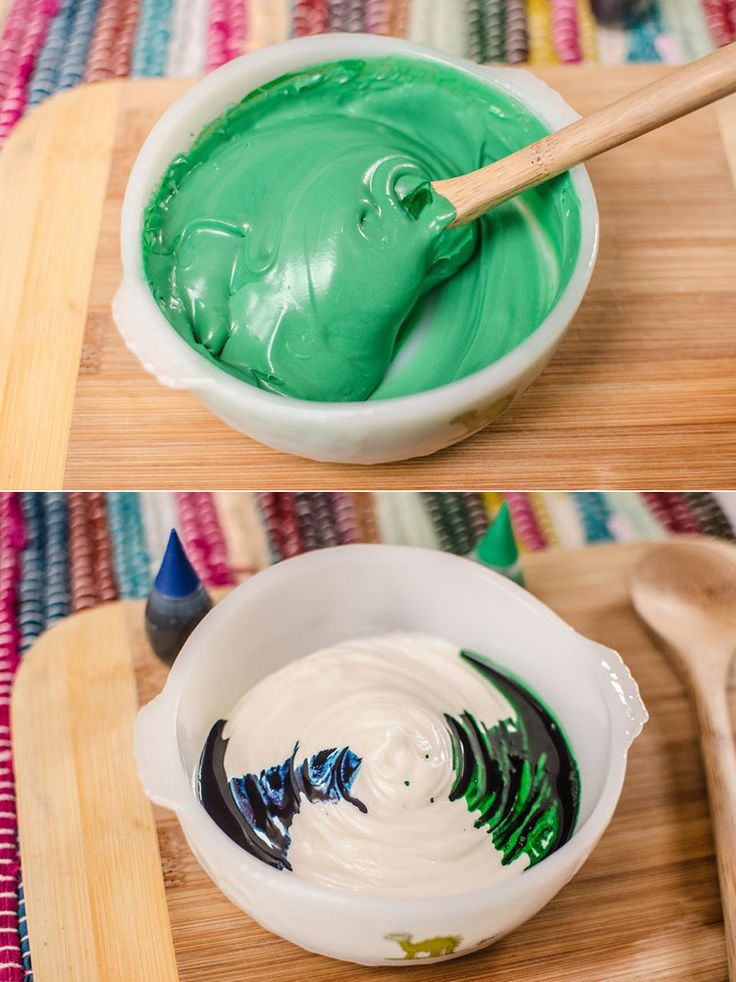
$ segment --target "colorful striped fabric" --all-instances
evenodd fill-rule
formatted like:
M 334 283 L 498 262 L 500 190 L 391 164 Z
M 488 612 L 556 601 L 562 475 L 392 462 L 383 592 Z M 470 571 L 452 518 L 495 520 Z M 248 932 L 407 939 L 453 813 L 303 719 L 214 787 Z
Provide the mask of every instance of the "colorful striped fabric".
M 24 543 L 25 528 L 19 496 L 5 494 L 0 497 L 0 858 L 0 982 L 21 982 L 25 973 L 21 944 L 27 944 L 25 922 L 19 922 L 20 915 L 18 894 L 20 870 L 18 851 L 13 769 L 10 738 L 10 692 L 19 660 L 21 641 L 19 603 L 19 591 L 21 576 L 21 556 Z
M 18 586 L 18 638 L 21 655 L 41 632 L 71 612 L 119 598 L 145 597 L 172 527 L 177 527 L 201 579 L 209 586 L 229 586 L 268 564 L 309 550 L 360 541 L 384 541 L 440 548 L 462 555 L 470 552 L 503 501 L 507 499 L 520 548 L 533 551 L 556 546 L 571 547 L 602 542 L 661 538 L 670 533 L 706 533 L 736 540 L 736 493 L 674 492 L 382 492 L 370 493 L 322 492 L 89 492 L 3 494 L 9 523 L 8 502 L 14 502 L 23 530 L 23 564 Z
M 0 142 L 25 111 L 58 91 L 88 81 L 125 76 L 191 75 L 216 68 L 238 55 L 285 39 L 328 31 L 362 31 L 403 37 L 479 61 L 551 63 L 663 61 L 677 64 L 736 40 L 736 0 L 652 0 L 627 5 L 632 12 L 623 25 L 596 24 L 590 0 L 12 0 L 0 31 Z
M 0 982 L 30 982 L 32 975 L 19 860 L 9 723 L 10 690 L 18 662 L 40 634 L 69 613 L 117 598 L 145 598 L 172 527 L 177 527 L 198 573 L 208 587 L 234 584 L 273 562 L 311 550 L 355 542 L 379 541 L 442 549 L 461 555 L 470 553 L 505 499 L 508 504 L 521 551 L 660 538 L 673 533 L 707 533 L 736 541 L 736 493 L 611 492 L 407 492 L 345 493 L 341 492 L 249 493 L 161 492 L 57 493 L 0 494 L 0 935 Z

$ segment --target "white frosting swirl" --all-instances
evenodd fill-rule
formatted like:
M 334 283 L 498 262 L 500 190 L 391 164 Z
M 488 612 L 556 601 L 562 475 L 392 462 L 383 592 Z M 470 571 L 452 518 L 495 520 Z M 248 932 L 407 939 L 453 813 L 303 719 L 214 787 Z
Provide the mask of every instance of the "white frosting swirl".
M 503 696 L 459 657 L 458 646 L 432 637 L 394 634 L 344 642 L 296 661 L 262 680 L 239 701 L 224 731 L 229 741 L 225 764 L 229 778 L 259 771 L 285 761 L 299 742 L 298 760 L 326 749 L 348 747 L 362 759 L 350 793 L 366 805 L 365 814 L 348 801 L 303 804 L 290 829 L 291 841 L 288 856 L 295 876 L 348 890 L 402 896 L 445 894 L 477 888 L 518 875 L 528 865 L 525 857 L 505 867 L 486 829 L 476 829 L 464 799 L 451 802 L 448 797 L 454 780 L 451 740 L 444 713 L 459 716 L 467 710 L 489 726 L 516 713 Z

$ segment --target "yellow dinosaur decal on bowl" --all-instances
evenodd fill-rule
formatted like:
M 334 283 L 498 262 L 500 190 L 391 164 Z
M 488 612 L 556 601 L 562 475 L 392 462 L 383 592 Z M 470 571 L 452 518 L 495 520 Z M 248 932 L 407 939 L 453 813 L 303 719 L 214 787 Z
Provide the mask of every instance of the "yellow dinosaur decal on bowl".
M 457 947 L 462 940 L 462 936 L 440 936 L 424 939 L 416 942 L 412 940 L 412 935 L 408 933 L 391 933 L 384 936 L 386 939 L 396 941 L 404 952 L 403 959 L 410 959 L 426 957 L 432 958 L 448 956 L 454 954 Z

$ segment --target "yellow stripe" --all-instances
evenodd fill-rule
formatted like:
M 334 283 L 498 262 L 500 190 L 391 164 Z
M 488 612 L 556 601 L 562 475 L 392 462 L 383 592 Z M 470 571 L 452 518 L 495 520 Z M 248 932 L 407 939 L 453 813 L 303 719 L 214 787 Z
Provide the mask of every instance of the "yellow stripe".
M 598 62 L 597 47 L 597 36 L 596 25 L 590 5 L 590 0 L 577 0 L 577 9 L 579 26 L 580 42 L 584 62 Z
M 502 495 L 498 492 L 482 492 L 482 499 L 489 517 L 492 519 L 500 508 L 503 501 Z
M 550 0 L 527 0 L 527 15 L 529 50 L 529 63 L 534 64 L 554 63 L 559 61 L 556 55 L 553 44 Z
M 290 35 L 291 23 L 291 7 L 288 0 L 249 0 L 248 9 L 248 21 L 244 48 L 245 52 L 253 51 L 287 39 Z

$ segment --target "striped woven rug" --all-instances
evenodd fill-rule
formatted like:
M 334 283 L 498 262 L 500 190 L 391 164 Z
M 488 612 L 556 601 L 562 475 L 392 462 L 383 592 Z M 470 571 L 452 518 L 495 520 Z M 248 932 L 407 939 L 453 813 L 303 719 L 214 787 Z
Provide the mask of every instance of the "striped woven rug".
M 200 576 L 208 587 L 234 584 L 268 565 L 308 550 L 355 542 L 378 541 L 438 548 L 462 555 L 470 551 L 506 498 L 521 551 L 600 542 L 665 538 L 669 534 L 702 532 L 736 540 L 736 493 L 592 492 L 561 493 L 437 492 L 319 493 L 167 492 L 51 493 L 0 493 L 0 933 L 0 982 L 17 982 L 32 979 L 18 849 L 10 733 L 9 693 L 20 659 L 40 633 L 68 614 L 114 599 L 146 597 L 170 530 L 176 527 Z
M 689 60 L 736 39 L 736 3 L 732 0 L 0 0 L 0 143 L 24 113 L 54 93 L 87 82 L 125 76 L 195 75 L 212 69 L 241 54 L 288 38 L 330 31 L 360 31 L 403 37 L 480 61 L 505 61 L 510 63 L 589 62 L 616 63 L 651 61 L 674 63 Z M 597 21 L 594 11 L 606 18 L 605 23 Z

